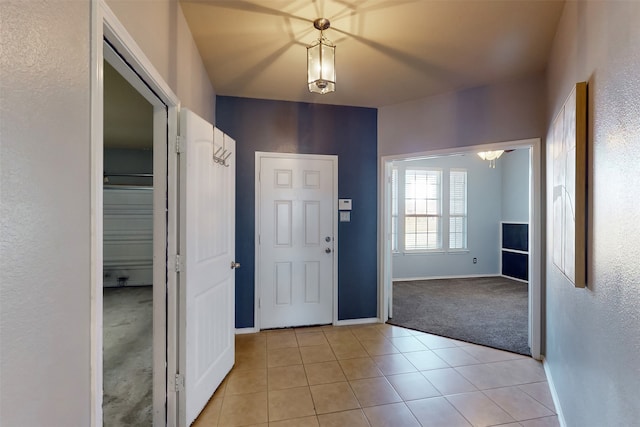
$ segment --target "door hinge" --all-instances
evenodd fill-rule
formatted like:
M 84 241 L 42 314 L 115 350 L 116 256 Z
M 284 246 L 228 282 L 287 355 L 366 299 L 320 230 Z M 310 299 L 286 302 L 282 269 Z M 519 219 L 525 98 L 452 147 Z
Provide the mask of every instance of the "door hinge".
M 258 302 L 258 307 L 260 310 L 261 306 L 261 300 L 259 297 Z
M 175 376 L 174 391 L 179 392 L 185 391 L 184 390 L 184 377 L 183 375 L 178 373 Z
M 258 245 L 261 245 L 261 236 L 262 235 L 258 234 Z
M 176 254 L 175 259 L 175 272 L 180 272 L 181 270 L 181 258 L 180 254 Z
M 181 153 L 181 136 L 179 135 L 176 136 L 175 149 L 176 153 L 179 154 Z

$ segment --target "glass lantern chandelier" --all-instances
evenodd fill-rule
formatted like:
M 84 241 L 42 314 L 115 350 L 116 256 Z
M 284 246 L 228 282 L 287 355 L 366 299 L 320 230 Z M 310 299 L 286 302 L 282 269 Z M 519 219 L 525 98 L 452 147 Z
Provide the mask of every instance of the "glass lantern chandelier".
M 307 47 L 307 63 L 308 87 L 310 92 L 325 94 L 335 91 L 335 46 L 332 42 L 325 38 L 323 32 L 330 27 L 330 21 L 325 18 L 319 18 L 314 21 L 314 27 L 320 31 L 320 37 L 311 45 Z

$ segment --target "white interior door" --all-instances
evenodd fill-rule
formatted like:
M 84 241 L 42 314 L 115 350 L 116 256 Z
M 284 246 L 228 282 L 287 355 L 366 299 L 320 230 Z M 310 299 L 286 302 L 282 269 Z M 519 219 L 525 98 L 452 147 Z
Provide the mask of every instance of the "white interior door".
M 260 290 L 259 303 L 261 328 L 272 328 L 332 323 L 333 316 L 334 288 L 336 261 L 335 253 L 336 243 L 335 219 L 337 215 L 337 156 L 294 156 L 274 157 L 265 153 L 259 159 L 259 235 L 258 278 Z
M 179 393 L 179 424 L 188 425 L 195 419 L 234 364 L 234 340 L 235 276 L 233 268 L 235 245 L 235 142 L 210 124 L 190 111 L 183 109 L 180 114 L 181 143 L 180 165 L 180 254 L 182 261 L 179 274 L 179 373 L 184 379 L 184 391 Z M 228 168 L 214 161 L 214 154 L 222 145 L 232 155 L 227 158 Z

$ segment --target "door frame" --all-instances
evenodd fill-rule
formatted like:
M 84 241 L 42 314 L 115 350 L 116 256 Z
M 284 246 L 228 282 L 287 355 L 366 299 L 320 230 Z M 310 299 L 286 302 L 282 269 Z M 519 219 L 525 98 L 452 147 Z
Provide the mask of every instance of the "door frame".
M 160 109 L 154 107 L 154 213 L 166 211 L 166 215 L 154 215 L 153 254 L 154 258 L 153 317 L 153 425 L 174 425 L 176 418 L 176 392 L 170 392 L 172 373 L 176 373 L 176 287 L 175 256 L 177 252 L 177 152 L 169 148 L 175 146 L 177 135 L 179 100 L 131 36 L 103 0 L 91 0 L 91 41 L 90 84 L 91 132 L 90 185 L 91 235 L 90 252 L 91 274 L 90 376 L 91 388 L 91 425 L 98 427 L 103 425 L 102 401 L 103 397 L 103 264 L 103 197 L 102 193 L 104 168 L 103 161 L 103 113 L 104 91 L 103 84 L 104 38 L 118 52 L 130 69 L 144 83 L 129 81 L 139 90 L 143 89 L 154 93 L 165 106 Z M 155 285 L 158 277 L 166 287 Z M 156 194 L 166 194 L 167 199 L 161 198 Z
M 541 166 L 541 138 L 529 139 L 436 150 L 397 155 L 381 156 L 379 165 L 378 178 L 379 199 L 378 206 L 378 261 L 378 320 L 385 323 L 389 317 L 390 304 L 389 297 L 392 284 L 391 220 L 390 177 L 392 162 L 396 160 L 425 157 L 435 157 L 447 155 L 472 153 L 490 150 L 504 150 L 520 148 L 530 148 L 529 211 L 529 229 L 530 253 L 529 260 L 528 325 L 529 344 L 531 349 L 532 357 L 539 360 L 541 356 L 544 327 L 542 313 L 544 301 L 543 297 L 542 250 L 542 208 L 543 180 Z
M 259 300 L 261 293 L 261 285 L 259 272 L 260 260 L 260 248 L 259 244 L 260 226 L 260 198 L 261 194 L 260 177 L 260 166 L 262 158 L 274 158 L 295 159 L 330 160 L 333 165 L 333 210 L 334 214 L 333 229 L 334 243 L 333 258 L 332 323 L 335 325 L 338 321 L 338 208 L 338 155 L 305 154 L 289 153 L 265 152 L 255 151 L 255 175 L 254 179 L 255 207 L 254 219 L 255 225 L 254 241 L 255 253 L 254 276 L 254 332 L 260 331 L 261 323 L 261 315 L 259 305 Z

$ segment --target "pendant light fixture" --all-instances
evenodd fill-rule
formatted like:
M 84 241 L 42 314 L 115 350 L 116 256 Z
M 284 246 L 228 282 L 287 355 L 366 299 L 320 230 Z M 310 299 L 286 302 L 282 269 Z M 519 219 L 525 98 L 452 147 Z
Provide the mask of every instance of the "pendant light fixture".
M 335 91 L 335 46 L 332 42 L 325 38 L 323 32 L 330 27 L 330 21 L 325 18 L 319 18 L 314 21 L 314 27 L 320 31 L 320 37 L 311 45 L 307 47 L 307 63 L 308 87 L 310 92 L 325 94 Z
M 489 161 L 489 167 L 491 168 L 495 168 L 495 160 L 499 158 L 504 152 L 504 150 L 497 150 L 493 151 L 479 152 L 478 155 L 482 160 L 486 160 Z

